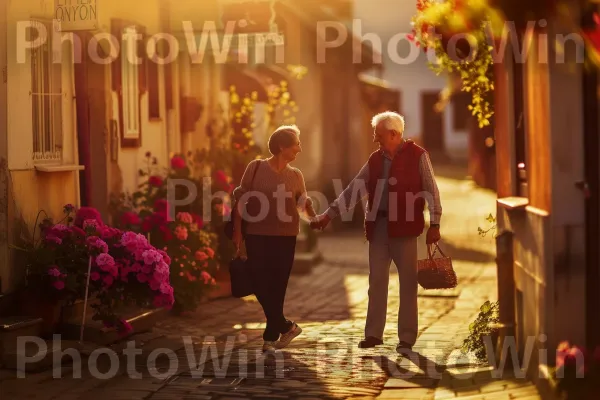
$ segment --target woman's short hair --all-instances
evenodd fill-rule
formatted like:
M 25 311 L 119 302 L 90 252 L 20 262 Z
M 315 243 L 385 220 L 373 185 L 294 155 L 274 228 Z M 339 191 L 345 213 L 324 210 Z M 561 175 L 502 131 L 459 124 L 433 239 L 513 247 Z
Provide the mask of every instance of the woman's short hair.
M 268 147 L 271 154 L 275 156 L 281 152 L 281 148 L 286 148 L 294 146 L 296 144 L 296 140 L 300 134 L 299 128 L 295 125 L 282 125 L 277 128 L 271 135 L 268 142 Z
M 371 127 L 376 128 L 381 122 L 383 127 L 389 130 L 393 130 L 399 133 L 399 134 L 403 134 L 405 128 L 405 124 L 404 117 L 398 113 L 390 111 L 386 111 L 378 114 L 373 117 L 371 123 Z

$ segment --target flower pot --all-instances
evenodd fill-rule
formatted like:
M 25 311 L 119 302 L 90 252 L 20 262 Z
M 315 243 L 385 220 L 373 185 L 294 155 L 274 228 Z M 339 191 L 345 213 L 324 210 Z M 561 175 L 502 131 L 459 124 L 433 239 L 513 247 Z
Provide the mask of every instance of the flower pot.
M 49 336 L 56 332 L 61 320 L 61 310 L 62 302 L 58 300 L 47 299 L 40 296 L 31 290 L 24 290 L 20 296 L 21 311 L 24 315 L 43 319 L 42 320 L 41 329 L 41 336 Z

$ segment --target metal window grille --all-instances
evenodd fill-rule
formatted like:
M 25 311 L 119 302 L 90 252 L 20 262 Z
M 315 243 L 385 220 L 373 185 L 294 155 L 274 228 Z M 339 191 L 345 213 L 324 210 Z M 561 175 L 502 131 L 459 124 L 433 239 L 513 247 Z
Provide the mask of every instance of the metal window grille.
M 139 85 L 139 75 L 138 65 L 134 63 L 136 51 L 135 42 L 129 41 L 122 46 L 122 57 L 121 55 L 123 102 L 124 136 L 138 138 L 140 130 L 139 124 L 140 120 Z M 136 31 L 136 27 L 127 27 L 125 30 L 125 37 L 135 37 Z
M 33 159 L 35 163 L 58 162 L 62 160 L 63 139 L 62 120 L 62 106 L 63 96 L 61 78 L 62 71 L 60 63 L 53 63 L 51 43 L 52 24 L 40 21 L 33 21 L 31 34 L 36 36 L 32 38 L 35 42 L 31 52 L 31 91 L 32 109 Z M 46 35 L 40 34 L 45 31 Z

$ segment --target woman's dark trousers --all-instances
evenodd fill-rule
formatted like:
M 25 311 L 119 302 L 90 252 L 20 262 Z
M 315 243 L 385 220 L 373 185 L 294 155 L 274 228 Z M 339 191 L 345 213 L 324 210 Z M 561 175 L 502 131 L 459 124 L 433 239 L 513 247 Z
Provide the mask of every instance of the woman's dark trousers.
M 248 234 L 245 239 L 248 265 L 251 270 L 255 294 L 264 311 L 267 320 L 266 328 L 262 338 L 266 341 L 275 341 L 279 339 L 279 335 L 288 332 L 293 323 L 285 318 L 283 311 L 286 292 L 295 254 L 296 236 L 274 236 L 252 235 Z

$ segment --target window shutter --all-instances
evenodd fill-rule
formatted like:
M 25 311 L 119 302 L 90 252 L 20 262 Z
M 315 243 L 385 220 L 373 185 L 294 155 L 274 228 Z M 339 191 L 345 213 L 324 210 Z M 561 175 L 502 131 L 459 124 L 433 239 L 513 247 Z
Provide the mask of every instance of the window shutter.
M 116 38 L 118 45 L 117 57 L 111 64 L 112 85 L 112 89 L 120 95 L 122 94 L 122 90 L 121 51 L 123 44 L 122 38 L 122 34 L 123 24 L 121 20 L 115 19 L 111 19 L 111 32 L 112 36 Z

